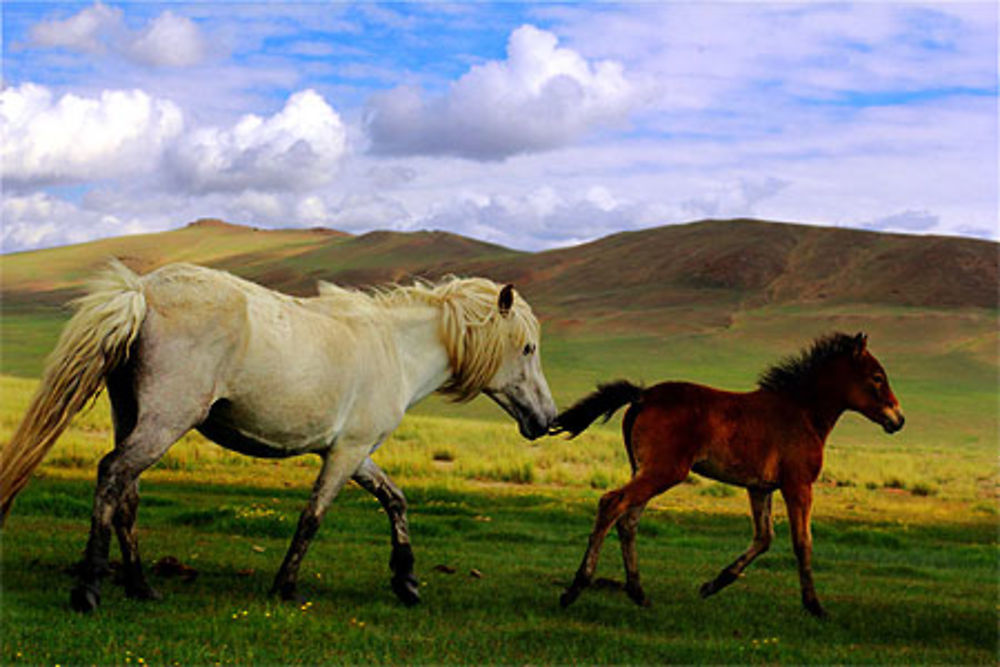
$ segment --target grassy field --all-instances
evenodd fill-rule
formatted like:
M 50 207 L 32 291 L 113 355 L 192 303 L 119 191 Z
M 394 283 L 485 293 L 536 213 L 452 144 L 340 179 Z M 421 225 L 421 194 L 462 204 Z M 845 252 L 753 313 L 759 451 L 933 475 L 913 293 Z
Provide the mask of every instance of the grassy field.
M 458 488 L 434 484 L 409 486 L 410 516 L 424 603 L 413 610 L 400 606 L 387 588 L 388 530 L 374 500 L 352 486 L 337 500 L 302 569 L 302 604 L 281 604 L 265 595 L 293 528 L 303 490 L 159 481 L 147 482 L 141 520 L 142 547 L 149 560 L 171 555 L 199 571 L 196 580 L 151 576 L 166 599 L 151 604 L 126 600 L 118 587 L 106 585 L 103 608 L 91 616 L 77 616 L 68 609 L 69 565 L 81 550 L 87 521 L 89 482 L 48 479 L 35 482 L 25 493 L 5 531 L 2 661 L 7 664 L 427 663 L 803 663 L 987 663 L 996 660 L 996 533 L 991 521 L 930 522 L 867 521 L 818 518 L 816 526 L 816 577 L 831 618 L 821 623 L 799 608 L 794 560 L 785 542 L 757 562 L 745 578 L 712 600 L 699 600 L 696 588 L 746 546 L 748 521 L 736 515 L 675 507 L 651 509 L 640 528 L 640 551 L 651 609 L 639 609 L 614 587 L 593 588 L 568 610 L 559 609 L 557 596 L 574 571 L 589 528 L 597 492 L 514 488 Z M 620 562 L 614 537 L 609 540 L 599 574 L 619 579 Z M 455 568 L 453 575 L 436 570 L 437 564 Z
M 864 312 L 783 308 L 745 312 L 725 330 L 709 335 L 608 337 L 555 331 L 543 341 L 545 370 L 558 402 L 564 406 L 602 381 L 621 376 L 648 382 L 681 377 L 737 390 L 750 388 L 759 370 L 828 329 L 867 330 L 907 413 L 907 428 L 891 437 L 857 415 L 845 415 L 828 444 L 825 469 L 815 495 L 815 567 L 818 590 L 833 618 L 819 623 L 801 611 L 783 504 L 777 501 L 778 540 L 740 582 L 710 601 L 699 600 L 696 588 L 746 547 L 750 535 L 745 496 L 738 490 L 696 477 L 654 501 L 639 530 L 644 582 L 655 607 L 642 611 L 614 588 L 589 591 L 569 610 L 560 610 L 556 599 L 578 564 L 601 492 L 626 480 L 627 466 L 615 420 L 572 441 L 550 438 L 527 444 L 500 410 L 483 398 L 461 407 L 436 399 L 422 403 L 375 456 L 406 492 L 425 604 L 413 610 L 400 607 L 388 589 L 388 530 L 376 502 L 353 485 L 338 499 L 302 569 L 306 607 L 282 604 L 265 597 L 318 467 L 312 457 L 272 463 L 239 457 L 190 434 L 144 477 L 139 536 L 147 563 L 171 554 L 200 571 L 194 582 L 154 577 L 167 599 L 149 605 L 129 601 L 108 584 L 100 612 L 83 618 L 69 612 L 67 567 L 78 558 L 85 543 L 95 463 L 110 445 L 110 423 L 104 398 L 74 421 L 17 503 L 3 534 L 0 663 L 197 664 L 268 662 L 616 662 L 922 662 L 993 663 L 997 655 L 997 409 L 996 312 L 868 309 Z M 65 316 L 60 310 L 6 309 L 0 332 L 0 442 L 7 441 L 30 397 L 41 362 Z M 620 558 L 615 537 L 609 537 L 599 575 L 620 579 Z M 432 569 L 440 563 L 457 569 L 451 576 Z

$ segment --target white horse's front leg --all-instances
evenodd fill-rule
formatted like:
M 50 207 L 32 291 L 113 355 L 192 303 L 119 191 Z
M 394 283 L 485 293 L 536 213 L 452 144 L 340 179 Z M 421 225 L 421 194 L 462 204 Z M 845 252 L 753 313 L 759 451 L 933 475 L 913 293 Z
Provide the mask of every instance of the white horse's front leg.
M 297 529 L 271 590 L 271 595 L 279 595 L 286 600 L 295 600 L 298 570 L 311 541 L 318 529 L 320 523 L 331 503 L 371 450 L 371 447 L 343 446 L 339 445 L 323 455 L 323 464 L 307 506 L 301 514 Z
M 420 603 L 419 582 L 413 573 L 414 558 L 410 542 L 406 512 L 407 506 L 405 496 L 387 474 L 369 458 L 366 458 L 353 476 L 354 481 L 377 498 L 388 516 L 390 523 L 392 550 L 390 565 L 393 575 L 391 582 L 393 591 L 405 605 L 411 606 Z

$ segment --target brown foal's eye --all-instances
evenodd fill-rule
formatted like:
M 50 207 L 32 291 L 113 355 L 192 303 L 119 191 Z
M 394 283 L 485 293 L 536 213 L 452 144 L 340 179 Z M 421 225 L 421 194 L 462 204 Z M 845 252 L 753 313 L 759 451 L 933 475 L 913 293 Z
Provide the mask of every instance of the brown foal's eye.
M 523 349 L 524 356 L 529 356 L 534 353 L 535 349 L 536 349 L 535 345 L 531 343 L 526 343 Z

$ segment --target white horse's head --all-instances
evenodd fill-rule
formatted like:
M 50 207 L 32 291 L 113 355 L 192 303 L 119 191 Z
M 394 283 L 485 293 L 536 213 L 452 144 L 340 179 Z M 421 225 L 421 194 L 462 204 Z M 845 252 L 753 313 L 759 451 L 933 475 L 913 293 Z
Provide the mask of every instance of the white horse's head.
M 540 355 L 540 327 L 527 302 L 517 296 L 512 284 L 501 288 L 494 282 L 482 279 L 455 280 L 455 296 L 445 301 L 445 328 L 454 376 L 443 390 L 456 396 L 457 400 L 468 400 L 483 391 L 517 421 L 520 432 L 526 438 L 535 439 L 547 433 L 557 411 L 542 370 Z
M 532 327 L 527 327 L 526 335 L 513 337 L 503 355 L 498 369 L 483 391 L 518 422 L 520 432 L 525 438 L 534 439 L 546 434 L 557 413 L 557 410 L 542 370 L 540 348 L 540 331 L 536 321 Z M 502 318 L 514 317 L 511 313 L 515 296 L 512 285 L 506 285 L 499 294 L 497 306 Z

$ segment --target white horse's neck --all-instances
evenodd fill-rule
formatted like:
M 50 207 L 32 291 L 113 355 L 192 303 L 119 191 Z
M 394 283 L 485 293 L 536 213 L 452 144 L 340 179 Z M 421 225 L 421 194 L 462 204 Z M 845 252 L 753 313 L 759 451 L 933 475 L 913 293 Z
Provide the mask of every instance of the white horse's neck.
M 394 336 L 403 371 L 403 382 L 409 395 L 407 409 L 442 386 L 451 376 L 450 360 L 441 337 L 441 309 L 430 306 L 400 308 L 392 313 L 395 321 Z

